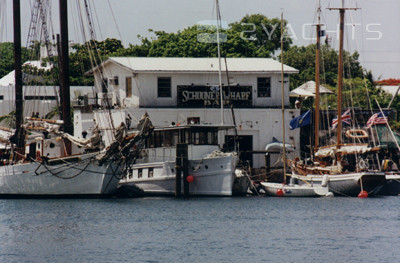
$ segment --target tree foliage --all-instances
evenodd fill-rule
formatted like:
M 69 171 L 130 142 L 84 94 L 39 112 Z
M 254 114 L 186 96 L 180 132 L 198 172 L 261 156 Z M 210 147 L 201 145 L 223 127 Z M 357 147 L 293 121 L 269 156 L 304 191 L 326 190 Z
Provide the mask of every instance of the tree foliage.
M 113 54 L 120 56 L 138 56 L 161 57 L 217 57 L 216 30 L 216 26 L 196 25 L 174 33 L 168 33 L 164 31 L 156 31 L 148 30 L 156 35 L 152 39 L 139 37 L 141 40 L 141 44 L 135 45 L 131 45 L 126 49 L 122 49 Z M 259 14 L 244 16 L 240 21 L 230 24 L 227 29 L 221 29 L 221 51 L 223 56 L 232 57 L 271 57 L 276 51 L 280 49 L 280 38 L 281 34 L 280 27 L 280 20 L 276 18 L 271 19 Z M 284 50 L 288 49 L 292 41 L 289 37 L 285 37 L 284 46 Z M 284 26 L 286 27 L 288 23 L 284 20 Z
M 254 14 L 252 15 L 247 15 L 237 22 L 230 24 L 232 30 L 240 33 L 241 37 L 253 42 L 256 48 L 256 53 L 258 57 L 271 57 L 276 50 L 280 50 L 281 46 L 281 20 L 277 18 L 270 19 L 260 14 Z M 292 40 L 288 34 L 287 24 L 288 23 L 285 19 L 283 22 L 284 31 L 285 31 L 284 35 L 283 48 L 285 52 L 288 49 L 292 43 Z
M 291 90 L 310 80 L 314 80 L 315 78 L 316 43 L 306 46 L 291 46 L 288 51 L 284 52 L 284 63 L 299 70 L 299 74 L 291 76 Z M 331 86 L 335 86 L 337 82 L 338 72 L 338 52 L 326 44 L 321 47 L 321 56 L 320 69 L 321 83 Z M 359 55 L 356 51 L 352 54 L 346 51 L 343 52 L 344 68 L 344 78 L 364 78 L 363 69 L 358 60 Z
M 14 47 L 12 42 L 2 42 L 4 43 L 0 43 L 0 78 L 1 78 L 6 75 L 13 70 L 14 70 Z M 28 60 L 29 54 L 29 49 L 25 48 L 26 47 L 21 47 L 21 53 L 22 61 L 23 63 Z

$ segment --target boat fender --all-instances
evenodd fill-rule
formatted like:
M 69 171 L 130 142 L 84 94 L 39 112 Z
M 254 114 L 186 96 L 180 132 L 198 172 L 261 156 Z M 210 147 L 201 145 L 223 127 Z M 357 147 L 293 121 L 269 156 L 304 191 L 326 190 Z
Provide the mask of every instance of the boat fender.
M 192 175 L 188 175 L 186 179 L 188 183 L 193 183 L 194 181 L 194 176 Z
M 321 185 L 324 187 L 326 187 L 328 185 L 329 179 L 327 174 L 325 174 L 322 179 L 322 181 Z
M 36 151 L 36 159 L 39 161 L 43 160 L 41 158 L 41 152 L 40 151 Z
M 328 192 L 328 194 L 327 192 L 325 196 L 328 197 L 334 197 L 334 194 L 332 192 Z
M 359 193 L 358 198 L 367 198 L 368 196 L 368 192 L 364 190 L 363 190 Z

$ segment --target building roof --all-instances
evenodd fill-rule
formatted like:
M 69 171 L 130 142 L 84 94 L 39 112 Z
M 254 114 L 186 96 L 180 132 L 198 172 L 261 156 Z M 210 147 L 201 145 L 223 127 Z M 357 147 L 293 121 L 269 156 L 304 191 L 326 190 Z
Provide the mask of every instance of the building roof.
M 15 83 L 15 70 L 14 70 L 1 78 L 0 81 L 0 86 L 5 86 L 14 85 Z M 27 61 L 22 65 L 30 65 L 35 67 L 39 69 L 50 70 L 51 68 L 51 66 L 50 65 L 42 66 L 42 62 L 40 61 Z
M 136 73 L 167 72 L 205 73 L 218 72 L 219 69 L 218 58 L 193 58 L 159 57 L 111 57 L 101 65 L 105 66 L 109 63 L 114 63 L 131 70 Z M 281 73 L 281 66 L 280 62 L 269 58 L 227 58 L 227 65 L 229 72 L 248 73 Z M 284 73 L 289 74 L 298 73 L 297 69 L 284 65 Z M 226 70 L 224 59 L 221 59 L 221 68 L 224 73 Z M 88 72 L 88 74 L 92 74 L 98 68 L 95 68 Z

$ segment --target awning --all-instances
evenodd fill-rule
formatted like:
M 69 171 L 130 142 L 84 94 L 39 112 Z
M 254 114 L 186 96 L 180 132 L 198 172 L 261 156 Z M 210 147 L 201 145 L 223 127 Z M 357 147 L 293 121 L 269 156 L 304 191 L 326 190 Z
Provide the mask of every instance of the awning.
M 291 91 L 290 90 L 289 96 L 294 97 L 314 97 L 315 95 L 315 93 L 316 85 L 314 81 L 308 81 L 299 87 Z M 333 94 L 334 92 L 325 87 L 320 85 L 319 92 L 321 94 Z

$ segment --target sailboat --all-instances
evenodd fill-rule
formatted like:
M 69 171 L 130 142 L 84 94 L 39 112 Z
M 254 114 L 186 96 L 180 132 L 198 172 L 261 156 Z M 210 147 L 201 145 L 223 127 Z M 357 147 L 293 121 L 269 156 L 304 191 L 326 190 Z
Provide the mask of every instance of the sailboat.
M 287 150 L 292 150 L 290 146 L 285 143 L 285 122 L 284 113 L 285 109 L 284 104 L 284 85 L 283 62 L 283 12 L 281 15 L 281 87 L 282 109 L 282 122 L 283 138 L 283 142 L 278 144 L 277 146 L 282 149 L 283 155 L 283 172 L 284 178 L 283 183 L 267 182 L 261 182 L 260 185 L 264 190 L 267 196 L 296 197 L 311 197 L 326 196 L 329 192 L 327 187 L 325 186 L 309 184 L 295 184 L 293 179 L 291 179 L 289 184 L 286 184 L 286 169 L 287 163 L 286 158 L 287 148 L 290 148 Z M 269 144 L 266 149 L 276 146 L 277 142 Z
M 351 143 L 342 143 L 342 97 L 343 75 L 343 48 L 344 18 L 346 10 L 355 10 L 359 8 L 345 8 L 343 0 L 341 8 L 330 8 L 330 10 L 339 10 L 340 16 L 339 63 L 338 69 L 337 128 L 337 144 L 323 147 L 319 147 L 319 89 L 320 85 L 319 76 L 319 63 L 320 45 L 319 40 L 321 25 L 317 25 L 316 76 L 315 119 L 315 141 L 314 160 L 304 161 L 297 158 L 293 161 L 291 161 L 292 177 L 302 183 L 315 184 L 324 186 L 328 186 L 329 190 L 335 195 L 367 197 L 369 195 L 376 195 L 386 182 L 385 174 L 380 171 L 376 154 L 379 150 L 379 147 L 370 146 L 366 143 L 355 142 L 366 138 L 366 132 L 362 130 L 356 130 L 354 129 L 346 131 L 347 140 Z
M 142 138 L 145 133 L 145 128 L 142 133 L 128 139 L 125 135 L 124 123 L 121 124 L 120 129 L 116 132 L 113 144 L 119 146 L 106 148 L 102 147 L 102 139 L 99 131 L 94 131 L 92 137 L 85 140 L 79 140 L 71 135 L 72 128 L 69 96 L 68 55 L 67 0 L 60 0 L 61 48 L 61 81 L 62 120 L 51 120 L 29 117 L 24 122 L 23 108 L 21 50 L 20 0 L 13 0 L 14 29 L 15 75 L 16 129 L 0 128 L 0 196 L 7 197 L 14 196 L 19 197 L 24 196 L 28 197 L 75 196 L 101 196 L 114 194 L 121 176 L 126 157 L 132 154 L 131 146 Z M 152 123 L 147 120 L 143 120 L 144 126 L 149 127 Z

